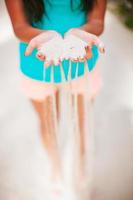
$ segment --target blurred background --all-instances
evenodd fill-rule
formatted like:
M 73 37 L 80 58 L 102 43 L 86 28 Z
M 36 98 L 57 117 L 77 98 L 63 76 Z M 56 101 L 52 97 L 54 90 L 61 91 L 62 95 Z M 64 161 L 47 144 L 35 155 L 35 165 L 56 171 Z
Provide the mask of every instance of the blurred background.
M 95 127 L 94 131 L 95 137 L 95 160 L 93 189 L 95 194 L 93 200 L 133 200 L 133 31 L 133 0 L 113 1 L 109 1 L 104 35 L 102 35 L 102 39 L 106 46 L 106 53 L 100 60 L 104 85 L 95 103 Z M 18 40 L 14 37 L 7 12 L 5 8 L 4 1 L 0 0 L 0 92 L 0 153 L 0 200 L 42 200 L 45 195 L 44 185 L 45 179 L 44 169 L 45 161 L 43 154 L 43 148 L 40 144 L 40 140 L 38 132 L 38 128 L 37 117 L 29 101 L 21 91 L 20 84 L 20 80 L 18 68 Z

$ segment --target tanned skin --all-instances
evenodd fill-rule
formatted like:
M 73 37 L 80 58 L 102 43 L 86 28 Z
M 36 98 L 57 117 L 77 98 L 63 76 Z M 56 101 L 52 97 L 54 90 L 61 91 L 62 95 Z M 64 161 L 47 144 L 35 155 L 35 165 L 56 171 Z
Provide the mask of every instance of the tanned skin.
M 46 30 L 41 30 L 33 27 L 29 24 L 26 17 L 24 13 L 24 10 L 22 0 L 5 0 L 6 4 L 11 20 L 15 34 L 21 41 L 28 43 L 34 37 Z M 94 34 L 98 36 L 103 32 L 104 28 L 104 19 L 106 7 L 106 1 L 108 0 L 97 0 L 97 4 L 96 2 L 93 9 L 88 15 L 89 21 L 81 28 L 86 31 Z
M 46 127 L 48 122 L 51 123 L 50 129 L 51 127 L 52 129 L 52 116 L 49 97 L 44 100 L 45 101 L 39 102 L 36 100 L 31 100 L 32 103 L 37 113 L 40 120 L 40 124 L 42 139 L 43 142 L 45 147 L 49 153 L 53 161 L 54 171 L 54 177 L 56 174 L 60 174 L 60 163 L 59 159 L 58 154 L 56 151 L 56 142 L 55 138 L 52 134 L 52 133 L 46 131 Z M 37 28 L 32 27 L 28 22 L 26 17 L 24 13 L 23 4 L 23 0 L 5 0 L 6 4 L 11 20 L 12 24 L 15 34 L 20 40 L 24 42 L 29 43 L 32 39 L 45 31 Z M 104 29 L 104 21 L 106 6 L 107 0 L 97 0 L 97 2 L 91 12 L 90 11 L 87 17 L 87 23 L 80 27 L 83 30 L 98 36 L 101 35 Z M 84 116 L 83 118 L 84 112 L 83 97 L 82 95 L 78 95 L 78 108 L 79 122 L 81 133 L 80 135 L 81 139 L 81 147 L 80 145 L 81 151 L 81 156 L 83 159 L 84 152 L 85 151 L 84 146 L 84 131 L 83 122 Z M 59 101 L 58 96 L 58 91 L 56 95 L 57 103 L 57 112 L 59 115 L 58 104 Z M 88 58 L 91 53 L 89 49 L 87 50 Z M 81 161 L 81 170 L 82 168 L 83 160 L 82 158 Z M 32 48 L 35 48 L 37 46 L 32 45 Z M 94 99 L 92 99 L 92 104 Z M 82 172 L 81 175 L 82 177 Z

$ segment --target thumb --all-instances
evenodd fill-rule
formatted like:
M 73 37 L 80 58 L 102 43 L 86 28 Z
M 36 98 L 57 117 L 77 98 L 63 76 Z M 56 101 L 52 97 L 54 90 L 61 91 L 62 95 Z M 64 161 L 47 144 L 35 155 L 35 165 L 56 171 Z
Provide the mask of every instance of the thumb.
M 31 40 L 28 45 L 25 52 L 25 56 L 29 56 L 33 51 L 35 47 L 36 49 L 36 43 L 32 40 Z
M 98 50 L 102 53 L 105 53 L 105 46 L 103 42 L 97 37 L 95 37 L 94 41 L 94 45 L 95 45 L 100 49 Z

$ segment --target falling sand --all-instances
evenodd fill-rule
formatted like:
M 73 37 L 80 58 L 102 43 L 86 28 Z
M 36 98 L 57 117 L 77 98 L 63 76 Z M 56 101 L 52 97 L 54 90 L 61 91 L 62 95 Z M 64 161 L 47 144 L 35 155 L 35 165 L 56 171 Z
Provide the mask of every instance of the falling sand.
M 88 100 L 88 96 L 80 94 L 72 94 L 71 89 L 71 60 L 70 63 L 68 77 L 68 81 L 65 80 L 63 69 L 60 63 L 61 75 L 63 80 L 60 87 L 59 92 L 59 97 L 57 102 L 56 94 L 52 94 L 49 98 L 49 108 L 47 117 L 46 128 L 50 136 L 53 143 L 53 149 L 51 152 L 51 157 L 53 168 L 50 168 L 50 174 L 57 174 L 57 177 L 53 178 L 51 182 L 53 181 L 53 186 L 52 183 L 49 187 L 52 185 L 52 190 L 49 195 L 51 196 L 51 192 L 55 193 L 54 199 L 57 194 L 57 199 L 70 199 L 74 200 L 79 199 L 90 199 L 91 191 L 91 186 L 93 178 L 93 157 L 94 152 L 93 137 L 93 107 L 92 102 Z M 87 76 L 88 78 L 86 86 L 89 91 L 89 76 L 88 67 L 86 61 L 84 65 L 85 69 L 85 73 L 88 73 Z M 57 104 L 59 104 L 59 116 L 57 110 Z M 78 74 L 78 64 L 77 62 L 76 74 Z M 51 73 L 51 80 L 53 80 L 53 73 Z M 57 178 L 60 173 L 59 181 Z M 51 112 L 51 115 L 48 114 Z

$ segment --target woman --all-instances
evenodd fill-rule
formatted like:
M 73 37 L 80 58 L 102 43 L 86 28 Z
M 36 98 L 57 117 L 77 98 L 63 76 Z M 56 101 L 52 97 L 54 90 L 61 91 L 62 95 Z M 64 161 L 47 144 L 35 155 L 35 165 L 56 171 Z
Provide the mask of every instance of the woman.
M 53 164 L 54 176 L 58 177 L 60 173 L 60 161 L 55 134 L 53 130 L 53 124 L 52 109 L 50 105 L 51 98 L 51 94 L 55 94 L 58 102 L 58 88 L 56 85 L 49 84 L 50 80 L 51 66 L 56 64 L 51 60 L 47 60 L 46 56 L 39 51 L 43 44 L 48 43 L 51 39 L 56 40 L 61 37 L 65 38 L 72 35 L 88 43 L 88 47 L 86 49 L 86 54 L 84 58 L 70 59 L 73 61 L 72 72 L 72 79 L 75 79 L 74 70 L 74 62 L 80 62 L 78 76 L 82 76 L 76 80 L 72 80 L 72 91 L 78 93 L 78 107 L 80 127 L 80 145 L 81 161 L 84 154 L 84 138 L 83 115 L 83 97 L 87 95 L 87 90 L 85 90 L 86 78 L 84 75 L 82 63 L 87 60 L 90 73 L 91 93 L 91 101 L 93 101 L 100 88 L 101 81 L 99 75 L 98 66 L 95 66 L 98 55 L 98 48 L 94 45 L 97 45 L 102 53 L 104 50 L 99 41 L 95 35 L 99 36 L 103 32 L 104 26 L 104 18 L 106 6 L 106 0 L 36 0 L 6 0 L 6 3 L 13 27 L 15 33 L 21 42 L 20 45 L 20 70 L 22 73 L 22 86 L 25 93 L 31 101 L 38 115 L 40 122 L 42 140 Z M 61 81 L 59 74 L 59 66 L 54 67 L 55 72 L 54 83 L 60 83 Z M 68 62 L 67 61 L 62 65 L 66 77 L 68 70 Z M 59 113 L 58 107 L 58 103 L 57 104 L 57 110 Z M 61 62 L 59 59 L 57 65 Z M 36 53 L 38 58 L 36 58 Z

